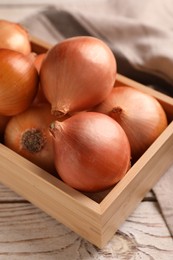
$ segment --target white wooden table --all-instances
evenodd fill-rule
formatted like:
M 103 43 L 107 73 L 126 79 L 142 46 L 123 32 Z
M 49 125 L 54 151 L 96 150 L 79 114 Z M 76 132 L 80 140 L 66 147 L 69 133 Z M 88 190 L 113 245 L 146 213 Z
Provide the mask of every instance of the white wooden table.
M 133 260 L 144 259 L 169 260 L 173 259 L 173 240 L 161 214 L 158 203 L 151 191 L 135 211 L 120 228 L 113 238 L 104 249 L 100 250 L 80 237 L 69 229 L 64 226 L 6 187 L 0 184 L 0 260 L 23 259 L 46 259 L 44 260 L 55 259 L 66 260 L 71 259 L 75 260 L 86 259 L 122 259 Z M 6 19 L 17 22 L 28 16 L 37 12 L 48 5 L 56 4 L 60 1 L 52 0 L 30 0 L 26 1 L 18 0 L 0 0 L 0 19 Z M 81 3 L 84 9 L 85 4 L 91 5 L 93 2 L 88 0 Z M 75 5 L 75 1 L 66 0 L 64 2 Z M 95 0 L 95 4 L 99 4 L 98 0 Z

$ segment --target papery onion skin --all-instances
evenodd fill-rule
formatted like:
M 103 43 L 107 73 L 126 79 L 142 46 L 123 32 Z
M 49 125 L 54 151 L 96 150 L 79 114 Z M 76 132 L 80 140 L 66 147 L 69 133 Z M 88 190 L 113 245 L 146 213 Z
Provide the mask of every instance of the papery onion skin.
M 133 161 L 136 161 L 149 147 L 163 131 L 168 125 L 167 118 L 166 114 L 160 103 L 153 97 L 138 90 L 130 87 L 124 86 L 120 86 L 114 88 L 109 96 L 100 104 L 93 109 L 93 111 L 103 113 L 110 116 L 118 122 L 122 127 L 126 133 L 128 137 L 131 146 L 132 158 Z
M 18 52 L 12 50 L 4 49 L 0 49 L 0 108 L 0 114 L 7 116 L 12 116 L 22 112 L 30 106 L 34 99 L 36 95 L 38 88 L 38 83 L 39 79 L 38 77 L 38 73 L 35 67 L 31 61 L 24 55 Z
M 50 125 L 50 130 L 54 138 L 55 161 L 55 165 L 62 180 L 70 186 L 81 191 L 94 192 L 104 190 L 110 187 L 123 178 L 130 166 L 130 147 L 128 139 L 125 133 L 118 123 L 106 115 L 92 112 L 81 112 L 62 122 L 56 121 Z
M 96 38 L 87 36 L 78 36 L 76 37 L 72 37 L 57 44 L 50 49 L 42 65 L 40 73 L 41 86 L 47 99 L 51 103 L 52 109 L 52 113 L 59 117 L 65 114 L 77 112 L 87 109 L 99 103 L 105 99 L 111 91 L 115 82 L 117 69 L 115 57 L 109 47 L 102 41 Z
M 51 122 L 55 120 L 55 117 L 51 115 L 50 111 L 50 105 L 46 104 L 32 106 L 24 112 L 12 117 L 8 123 L 5 132 L 4 137 L 4 141 L 5 145 L 14 151 L 37 165 L 50 173 L 55 174 L 56 170 L 54 164 L 54 154 L 53 150 L 52 137 L 48 129 Z
M 22 25 L 12 22 L 5 20 L 0 20 L 0 48 L 2 48 L 14 50 L 19 52 L 25 55 L 28 55 L 31 51 L 31 46 L 28 33 Z

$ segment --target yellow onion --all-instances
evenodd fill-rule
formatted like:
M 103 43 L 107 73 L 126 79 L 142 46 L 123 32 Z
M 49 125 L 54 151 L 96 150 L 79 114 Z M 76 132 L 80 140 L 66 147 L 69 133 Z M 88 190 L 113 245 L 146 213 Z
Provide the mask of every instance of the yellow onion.
M 47 99 L 50 103 L 52 107 L 52 113 L 59 117 L 63 116 L 64 114 L 77 112 L 80 111 L 85 110 L 101 102 L 108 96 L 112 89 L 116 78 L 116 60 L 110 48 L 102 41 L 96 38 L 87 36 L 79 36 L 70 38 L 59 43 L 52 47 L 48 52 L 42 64 L 40 74 L 41 86 Z
M 49 131 L 49 126 L 51 122 L 55 120 L 55 117 L 51 115 L 50 110 L 50 105 L 46 104 L 41 104 L 43 105 L 32 106 L 24 112 L 12 117 L 9 121 L 6 127 L 4 137 L 4 141 L 5 145 L 22 156 L 39 166 L 50 173 L 55 174 L 54 157 L 52 137 Z
M 55 165 L 59 175 L 65 183 L 74 188 L 82 191 L 93 192 L 107 189 L 121 180 L 129 168 L 130 164 L 130 147 L 128 139 L 124 131 L 116 121 L 103 114 L 91 112 L 80 112 L 61 122 L 57 121 L 53 122 L 50 127 L 50 131 L 53 136 L 55 155 Z
M 31 44 L 30 44 L 28 32 L 26 31 L 24 27 L 19 24 L 12 22 L 4 20 L 0 20 L 0 48 L 4 48 L 14 50 L 24 54 L 24 55 L 28 55 L 31 51 Z
M 38 86 L 38 73 L 33 63 L 24 55 L 18 52 L 12 50 L 6 49 L 0 49 L 0 114 L 7 116 L 11 116 L 22 112 L 29 107 L 36 95 Z
M 127 86 L 120 86 L 114 88 L 109 96 L 100 104 L 92 110 L 98 112 L 108 115 L 117 121 L 122 127 L 126 133 L 128 137 L 131 146 L 132 156 L 132 160 L 137 160 L 148 148 L 162 132 L 167 126 L 167 119 L 166 114 L 161 105 L 155 98 L 149 95 Z

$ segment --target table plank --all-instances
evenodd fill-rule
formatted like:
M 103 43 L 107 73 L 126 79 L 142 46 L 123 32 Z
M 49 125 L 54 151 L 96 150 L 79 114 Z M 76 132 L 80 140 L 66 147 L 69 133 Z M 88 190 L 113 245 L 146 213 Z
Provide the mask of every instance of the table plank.
M 20 196 L 14 192 L 10 189 L 7 188 L 7 187 L 0 183 L 0 203 L 15 202 L 17 202 L 22 201 L 20 202 L 27 201 L 25 200 Z
M 14 192 L 10 189 L 7 188 L 7 187 L 0 183 L 0 203 L 9 202 L 17 202 L 22 201 L 20 202 L 27 201 L 22 197 L 18 195 L 18 194 Z M 86 193 L 84 194 L 93 199 L 99 203 L 104 197 L 104 193 L 99 195 L 99 193 L 98 192 L 96 197 L 94 194 L 93 192 L 93 194 L 89 196 L 90 195 Z M 149 192 L 148 192 L 143 200 L 144 201 L 156 201 L 156 199 L 152 191 L 151 191 Z
M 172 167 L 169 168 L 167 172 L 160 180 L 154 188 L 154 192 L 159 202 L 160 207 L 163 213 L 165 219 L 169 227 L 170 232 L 172 235 L 173 236 L 173 196 L 172 188 L 173 182 L 173 164 Z M 166 186 L 166 191 L 165 189 Z
M 17 202 L 15 203 L 0 203 L 0 259 L 4 260 L 8 259 L 33 259 L 58 259 L 69 259 L 69 255 L 73 255 L 73 260 L 86 259 L 129 259 L 133 260 L 140 259 L 163 259 L 161 260 L 173 259 L 173 241 L 170 236 L 167 228 L 160 213 L 157 202 L 142 202 L 136 210 L 121 227 L 104 249 L 100 250 L 85 240 L 57 221 L 53 219 L 30 203 L 22 202 Z

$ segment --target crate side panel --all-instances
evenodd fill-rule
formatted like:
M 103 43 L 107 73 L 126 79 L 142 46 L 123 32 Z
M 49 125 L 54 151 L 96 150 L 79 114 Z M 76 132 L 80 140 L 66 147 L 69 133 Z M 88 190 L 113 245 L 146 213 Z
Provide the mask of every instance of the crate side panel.
M 79 192 L 76 191 L 64 184 L 56 178 L 28 161 L 14 152 L 0 144 L 0 154 L 1 158 L 0 163 L 0 182 L 1 182 L 32 203 L 37 206 L 48 214 L 62 223 L 78 234 L 92 243 L 98 245 L 100 244 L 101 235 L 100 214 L 100 209 L 99 205 Z
M 102 242 L 104 246 L 108 241 L 114 234 L 120 226 L 134 210 L 145 195 L 156 183 L 160 178 L 173 163 L 173 123 L 171 123 L 169 127 L 165 132 L 148 150 L 129 171 L 125 177 L 118 184 L 105 198 L 101 203 L 102 215 L 102 233 L 103 240 Z

